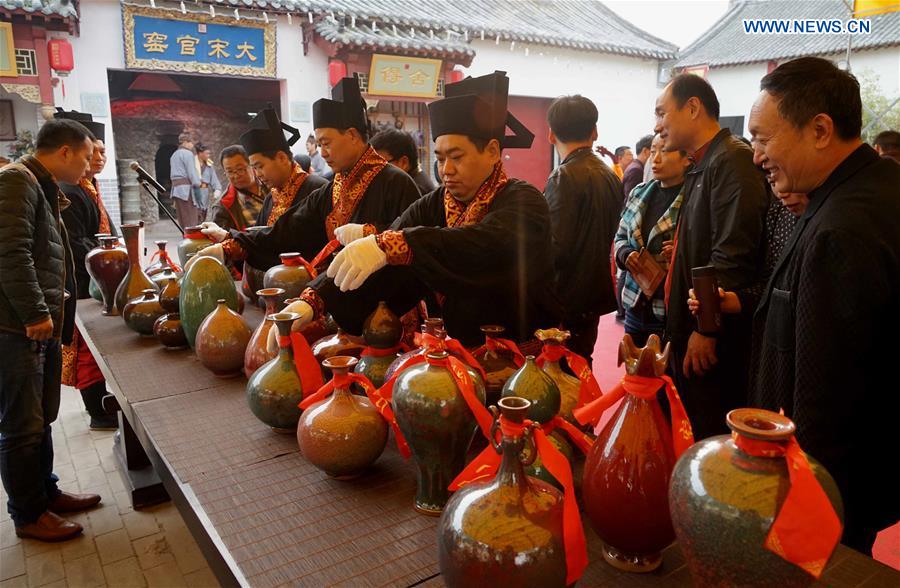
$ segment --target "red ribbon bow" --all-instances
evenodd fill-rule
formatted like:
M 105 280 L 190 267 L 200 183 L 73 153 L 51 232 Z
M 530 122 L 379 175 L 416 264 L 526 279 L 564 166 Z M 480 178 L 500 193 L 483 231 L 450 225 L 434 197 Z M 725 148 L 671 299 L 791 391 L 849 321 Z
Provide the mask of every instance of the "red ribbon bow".
M 579 423 L 597 425 L 604 411 L 623 398 L 626 392 L 640 398 L 647 399 L 654 398 L 660 387 L 665 386 L 671 412 L 673 448 L 676 459 L 694 442 L 692 429 L 679 395 L 672 381 L 668 376 L 654 377 L 646 377 L 626 374 L 618 385 L 611 391 L 588 404 L 574 410 L 573 415 Z
M 189 231 L 184 233 L 184 239 L 190 239 L 194 240 L 203 239 L 209 240 L 209 237 L 198 230 L 199 231 Z
M 280 347 L 292 347 L 294 364 L 301 381 L 303 396 L 305 398 L 313 393 L 323 386 L 323 377 L 317 361 L 308 343 L 303 335 L 293 331 L 289 337 L 278 336 L 277 340 Z
M 551 420 L 541 426 L 541 428 L 546 435 L 549 435 L 558 428 L 563 430 L 573 442 L 580 451 L 587 455 L 592 447 L 594 441 L 586 434 L 577 428 L 568 421 L 559 415 L 555 415 Z
M 317 277 L 317 272 L 315 268 L 320 267 L 325 260 L 341 246 L 341 242 L 336 239 L 332 239 L 313 259 L 309 265 L 313 268 L 312 277 Z
M 314 393 L 306 397 L 298 406 L 304 410 L 331 395 L 336 388 L 348 388 L 354 383 L 358 384 L 364 391 L 369 400 L 384 419 L 391 427 L 395 434 L 395 439 L 400 453 L 406 458 L 410 457 L 411 451 L 405 439 L 400 430 L 389 401 L 385 400 L 367 377 L 361 374 L 353 373 L 335 374 L 331 381 L 322 386 Z
M 520 438 L 527 428 L 531 428 L 537 454 L 548 471 L 564 488 L 563 516 L 563 529 L 567 568 L 567 585 L 574 584 L 582 575 L 588 563 L 585 536 L 575 496 L 573 478 L 570 464 L 563 454 L 551 443 L 543 429 L 532 421 L 526 419 L 522 424 L 513 423 L 501 415 L 498 420 L 503 437 Z M 501 462 L 501 455 L 490 445 L 459 474 L 448 488 L 452 491 L 477 481 L 486 481 L 494 478 Z
M 790 488 L 766 538 L 765 547 L 782 558 L 798 566 L 817 579 L 821 576 L 827 562 L 840 539 L 842 532 L 842 525 L 831 503 L 811 469 L 807 458 L 793 435 L 787 442 L 774 442 L 752 439 L 734 432 L 732 436 L 737 447 L 749 455 L 760 457 L 782 457 L 786 460 L 790 481 Z
M 544 344 L 541 353 L 535 361 L 538 366 L 542 367 L 546 361 L 557 362 L 565 357 L 569 366 L 581 382 L 578 405 L 580 407 L 598 399 L 603 395 L 601 389 L 585 359 L 560 344 Z
M 361 353 L 361 357 L 369 356 L 374 357 L 383 357 L 393 355 L 395 355 L 401 351 L 405 352 L 409 350 L 407 345 L 401 343 L 397 345 L 386 349 L 366 346 Z
M 149 259 L 151 265 L 157 258 L 162 261 L 166 263 L 174 272 L 178 273 L 182 273 L 182 268 L 178 265 L 173 262 L 167 251 L 163 250 L 156 250 Z
M 515 342 L 509 339 L 489 336 L 486 336 L 484 345 L 476 350 L 473 355 L 479 355 L 485 350 L 489 350 L 495 353 L 505 350 L 513 354 L 513 361 L 516 366 L 520 368 L 525 362 L 525 357 Z

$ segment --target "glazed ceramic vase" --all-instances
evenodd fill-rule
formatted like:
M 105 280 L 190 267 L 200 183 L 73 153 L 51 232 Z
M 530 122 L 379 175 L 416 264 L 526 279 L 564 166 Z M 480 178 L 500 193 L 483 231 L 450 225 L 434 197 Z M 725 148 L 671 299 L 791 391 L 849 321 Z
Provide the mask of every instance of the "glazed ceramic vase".
M 181 324 L 180 315 L 176 312 L 170 312 L 158 318 L 153 325 L 153 334 L 166 349 L 174 350 L 187 348 L 188 344 Z
M 166 283 L 171 279 L 179 279 L 180 275 L 168 267 L 156 271 L 150 278 L 157 286 L 161 290 Z
M 334 356 L 324 361 L 323 366 L 333 372 L 336 384 L 333 393 L 325 399 L 310 406 L 301 413 L 297 428 L 297 437 L 301 452 L 307 460 L 330 476 L 339 479 L 350 479 L 361 474 L 380 457 L 386 445 L 388 437 L 388 425 L 368 398 L 351 394 L 349 383 L 343 384 L 337 383 L 341 376 L 346 376 L 355 366 L 357 359 L 349 356 Z
M 179 297 L 179 312 L 181 316 L 182 323 L 189 345 L 194 349 L 196 333 L 202 322 L 216 307 L 218 299 L 224 299 L 230 308 L 235 311 L 239 309 L 237 292 L 231 275 L 227 268 L 219 261 L 211 257 L 202 257 L 195 261 L 182 279 Z
M 159 296 L 160 303 L 167 313 L 179 313 L 180 283 L 180 278 L 170 276 L 164 284 L 162 284 Z
M 524 449 L 526 445 L 532 446 L 529 455 L 536 454 L 528 432 L 519 438 L 503 435 L 501 443 L 493 442 L 494 448 L 503 455 L 495 479 L 485 482 L 475 482 L 461 488 L 447 503 L 438 526 L 438 548 L 441 579 L 449 588 L 466 588 L 476 586 L 499 587 L 566 587 L 567 569 L 563 530 L 563 494 L 547 483 L 526 475 L 524 467 L 528 462 Z M 529 401 L 516 397 L 505 397 L 498 402 L 504 419 L 521 424 L 528 410 Z
M 116 290 L 129 271 L 129 257 L 127 251 L 119 245 L 118 237 L 104 236 L 99 238 L 101 245 L 87 253 L 85 260 L 86 268 L 89 274 L 100 290 L 103 303 L 103 315 L 116 315 L 120 314 L 116 304 Z
M 603 556 L 608 563 L 621 570 L 632 572 L 651 572 L 661 564 L 661 553 L 675 538 L 669 514 L 668 485 L 675 462 L 671 428 L 655 397 L 645 399 L 626 393 L 618 408 L 596 440 L 586 460 L 582 488 L 585 513 L 597 534 L 603 541 Z M 619 359 L 626 364 L 626 373 L 650 378 L 664 375 L 669 355 L 669 345 L 661 352 L 659 337 L 652 335 L 645 348 L 637 348 L 627 334 L 620 344 Z
M 416 511 L 438 517 L 449 497 L 448 486 L 465 466 L 466 454 L 478 428 L 477 422 L 449 370 L 438 363 L 446 359 L 449 355 L 444 351 L 426 354 L 426 362 L 408 367 L 399 374 L 393 386 L 392 404 L 397 423 L 411 450 L 417 473 Z M 483 404 L 485 396 L 483 384 L 473 379 L 475 394 Z
M 140 235 L 144 224 L 142 220 L 137 223 L 121 225 L 128 255 L 129 267 L 127 273 L 117 288 L 115 296 L 116 307 L 120 313 L 124 310 L 125 306 L 130 300 L 140 297 L 144 289 L 151 289 L 158 291 L 158 287 L 144 272 L 140 264 L 141 257 L 140 246 Z
M 269 332 L 274 325 L 273 321 L 263 320 L 254 332 L 246 349 L 244 360 L 243 370 L 246 377 L 250 378 L 257 369 L 276 356 L 277 352 L 270 353 L 268 349 L 268 340 Z M 255 292 L 256 296 L 265 301 L 266 305 L 265 316 L 267 317 L 276 313 L 276 302 L 284 292 L 282 288 L 271 288 L 269 289 L 261 289 Z
M 559 389 L 556 384 L 541 368 L 536 365 L 534 356 L 527 356 L 525 364 L 512 375 L 503 386 L 502 397 L 513 396 L 524 398 L 530 402 L 528 415 L 529 419 L 542 424 L 546 423 L 553 419 L 559 412 L 561 402 Z
M 263 288 L 282 288 L 284 293 L 279 301 L 279 307 L 288 299 L 299 297 L 302 292 L 312 278 L 302 262 L 302 257 L 300 253 L 292 252 L 280 254 L 281 264 L 269 268 L 265 273 L 263 280 Z
M 385 380 L 390 379 L 400 366 L 411 357 L 416 355 L 420 355 L 424 353 L 424 348 L 419 347 L 404 353 L 397 357 L 389 366 L 385 374 Z M 437 331 L 443 329 L 443 320 L 440 318 L 427 318 L 421 328 L 421 332 L 431 335 L 435 335 Z
M 250 329 L 240 316 L 228 307 L 224 299 L 219 299 L 215 310 L 206 317 L 201 324 L 196 334 L 195 349 L 200 362 L 217 376 L 222 377 L 228 377 L 240 374 L 243 365 L 244 355 L 252 334 Z
M 668 495 L 671 518 L 679 546 L 685 557 L 695 586 L 700 588 L 770 586 L 797 588 L 812 585 L 815 579 L 799 567 L 787 561 L 765 547 L 766 538 L 791 485 L 785 457 L 764 457 L 749 454 L 736 445 L 735 437 L 740 436 L 753 440 L 785 445 L 795 432 L 795 424 L 785 416 L 765 410 L 748 408 L 732 410 L 725 419 L 734 434 L 711 437 L 696 443 L 682 454 L 672 474 Z M 807 455 L 811 469 L 842 522 L 843 516 L 841 496 L 832 477 L 814 457 Z M 818 562 L 822 568 L 828 562 Z
M 154 324 L 158 318 L 166 312 L 160 304 L 157 291 L 149 288 L 143 291 L 141 297 L 130 300 L 125 306 L 123 312 L 123 317 L 127 326 L 136 332 L 144 336 L 152 336 Z
M 533 356 L 527 356 L 525 364 L 514 373 L 504 384 L 501 397 L 520 397 L 530 401 L 527 418 L 541 424 L 546 424 L 558 414 L 560 405 L 560 395 L 558 387 L 548 374 L 538 367 Z M 544 466 L 539 456 L 532 460 L 529 455 L 529 464 L 526 469 L 527 474 L 560 487 L 559 483 Z M 574 451 L 560 432 L 555 431 L 547 437 L 572 464 Z
M 315 358 L 320 364 L 330 357 L 341 355 L 359 358 L 365 346 L 363 339 L 355 336 L 349 335 L 339 328 L 337 333 L 322 338 L 314 342 L 310 347 Z M 326 380 L 329 374 L 323 369 L 323 374 Z
M 201 232 L 201 226 L 193 226 L 184 228 L 184 239 L 178 243 L 177 250 L 180 265 L 184 267 L 189 259 L 202 249 L 213 244 L 213 241 Z
M 268 316 L 266 320 L 273 321 L 279 333 L 279 351 L 277 356 L 259 368 L 249 380 L 247 387 L 247 399 L 250 409 L 257 418 L 277 432 L 290 434 L 294 433 L 301 413 L 299 404 L 303 399 L 302 385 L 300 377 L 295 366 L 290 337 L 291 326 L 300 316 L 295 313 L 277 313 Z
M 158 248 L 157 254 L 157 259 L 152 263 L 147 266 L 144 270 L 147 275 L 152 278 L 157 274 L 165 270 L 174 271 L 166 260 L 168 256 L 167 249 L 167 240 L 156 240 L 155 243 Z
M 559 414 L 568 421 L 580 427 L 572 413 L 576 407 L 580 398 L 581 382 L 578 378 L 564 371 L 559 361 L 548 361 L 544 362 L 542 369 L 553 379 L 560 391 L 561 402 Z M 537 330 L 534 335 L 543 342 L 545 348 L 564 347 L 566 342 L 571 336 L 569 331 L 554 328 Z
M 89 289 L 88 287 L 90 297 L 103 305 L 103 299 L 102 292 L 99 286 L 96 281 L 91 277 L 89 283 Z
M 398 347 L 403 334 L 403 328 L 400 320 L 388 307 L 385 301 L 380 301 L 376 310 L 365 320 L 363 328 L 363 338 L 367 345 L 355 367 L 355 372 L 365 375 L 373 384 L 376 388 L 380 388 L 385 380 L 385 374 L 392 363 L 397 357 Z
M 487 396 L 487 402 L 489 406 L 495 405 L 500 398 L 505 382 L 520 368 L 516 363 L 514 354 L 509 350 L 502 348 L 492 349 L 489 345 L 490 340 L 501 337 L 505 330 L 501 325 L 485 325 L 480 328 L 485 337 L 486 343 L 471 353 L 484 370 L 486 377 L 485 385 Z

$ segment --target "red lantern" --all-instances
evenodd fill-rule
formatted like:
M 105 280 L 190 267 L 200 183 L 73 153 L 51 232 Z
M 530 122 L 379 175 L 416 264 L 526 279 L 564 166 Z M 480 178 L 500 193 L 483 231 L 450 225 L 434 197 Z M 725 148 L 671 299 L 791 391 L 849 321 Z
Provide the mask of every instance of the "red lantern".
M 48 41 L 48 54 L 51 68 L 61 77 L 67 76 L 74 68 L 74 60 L 72 46 L 66 39 L 52 39 Z
M 337 60 L 333 60 L 329 62 L 329 81 L 331 86 L 335 86 L 345 77 L 347 77 L 347 66 L 343 61 Z
M 459 82 L 463 80 L 465 73 L 460 70 L 455 69 L 450 71 L 449 83 L 455 83 Z

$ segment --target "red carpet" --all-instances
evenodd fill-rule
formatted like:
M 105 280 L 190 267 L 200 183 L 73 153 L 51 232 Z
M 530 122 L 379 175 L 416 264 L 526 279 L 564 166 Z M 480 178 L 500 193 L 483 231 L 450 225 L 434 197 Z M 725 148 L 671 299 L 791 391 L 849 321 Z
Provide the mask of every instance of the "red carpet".
M 593 371 L 603 392 L 612 389 L 619 381 L 624 371 L 624 367 L 617 367 L 618 347 L 624 332 L 622 325 L 615 322 L 613 312 L 601 318 L 598 331 L 598 338 L 593 357 Z M 873 556 L 876 560 L 900 570 L 900 523 L 880 532 L 873 549 Z M 600 423 L 605 424 L 615 412 L 614 408 L 606 411 Z

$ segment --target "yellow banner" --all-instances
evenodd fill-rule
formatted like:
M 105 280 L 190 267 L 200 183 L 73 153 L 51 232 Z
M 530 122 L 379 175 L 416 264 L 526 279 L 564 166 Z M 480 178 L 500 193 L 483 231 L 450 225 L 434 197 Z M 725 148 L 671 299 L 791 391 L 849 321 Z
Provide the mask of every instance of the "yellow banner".
M 853 16 L 857 18 L 871 16 L 900 10 L 900 1 L 896 0 L 854 0 L 853 11 Z
M 441 73 L 442 61 L 438 59 L 431 59 L 378 54 L 373 54 L 369 77 L 368 94 L 388 96 L 431 98 L 437 96 L 437 86 Z

